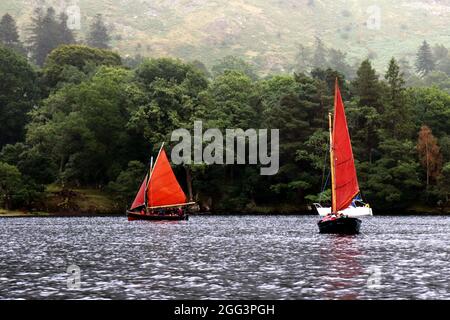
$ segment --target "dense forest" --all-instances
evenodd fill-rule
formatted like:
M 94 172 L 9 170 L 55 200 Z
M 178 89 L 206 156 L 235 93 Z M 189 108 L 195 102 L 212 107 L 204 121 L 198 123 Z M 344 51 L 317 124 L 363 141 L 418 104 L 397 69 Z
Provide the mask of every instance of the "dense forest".
M 145 173 L 151 155 L 155 154 L 163 141 L 171 148 L 170 136 L 173 130 L 180 128 L 192 129 L 195 120 L 203 120 L 203 130 L 210 128 L 257 128 L 280 129 L 280 170 L 276 176 L 261 176 L 258 165 L 189 165 L 173 167 L 189 197 L 197 201 L 203 209 L 218 212 L 274 212 L 305 211 L 313 201 L 329 202 L 328 169 L 328 133 L 327 114 L 333 108 L 334 82 L 338 77 L 345 102 L 362 195 L 377 212 L 395 212 L 413 207 L 432 207 L 444 211 L 450 206 L 450 59 L 448 49 L 442 45 L 431 46 L 425 41 L 419 46 L 414 68 L 402 60 L 391 59 L 386 70 L 379 74 L 367 58 L 354 68 L 345 62 L 345 53 L 326 47 L 319 38 L 310 55 L 303 47 L 297 62 L 297 72 L 290 74 L 276 74 L 260 78 L 257 71 L 247 62 L 237 57 L 227 57 L 209 69 L 199 61 L 185 61 L 169 58 L 122 57 L 109 49 L 110 37 L 99 15 L 93 20 L 87 40 L 81 41 L 66 26 L 66 16 L 58 15 L 51 9 L 35 13 L 26 43 L 22 43 L 14 19 L 9 15 L 3 16 L 0 25 L 0 205 L 6 209 L 31 209 L 43 207 L 49 186 L 58 186 L 65 192 L 80 188 L 95 188 L 105 193 L 123 209 L 130 203 Z

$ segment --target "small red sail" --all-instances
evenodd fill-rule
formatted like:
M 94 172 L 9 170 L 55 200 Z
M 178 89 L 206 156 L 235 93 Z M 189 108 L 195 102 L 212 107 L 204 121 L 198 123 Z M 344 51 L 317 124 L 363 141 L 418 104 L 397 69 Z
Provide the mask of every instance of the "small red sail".
M 339 87 L 336 80 L 335 97 L 334 124 L 333 127 L 333 139 L 335 187 L 335 198 L 333 212 L 337 212 L 348 207 L 351 203 L 353 199 L 359 192 L 359 188 L 354 160 L 344 107 Z
M 131 206 L 130 210 L 133 210 L 141 206 L 145 205 L 145 192 L 147 180 L 147 176 L 146 176 L 140 187 L 140 188 Z
M 151 176 L 148 189 L 148 207 L 154 207 L 176 205 L 186 203 L 186 197 L 174 174 L 164 149 L 162 149 L 155 163 Z

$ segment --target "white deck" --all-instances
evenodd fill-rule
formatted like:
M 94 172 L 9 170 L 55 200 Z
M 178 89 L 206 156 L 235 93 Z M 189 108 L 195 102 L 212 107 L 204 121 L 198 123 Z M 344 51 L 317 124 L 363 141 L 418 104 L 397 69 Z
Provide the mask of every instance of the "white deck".
M 364 206 L 362 207 L 350 207 L 344 210 L 338 212 L 349 217 L 356 217 L 373 216 L 372 208 Z M 319 204 L 314 204 L 320 216 L 325 216 L 329 214 L 331 214 L 331 207 L 323 207 Z

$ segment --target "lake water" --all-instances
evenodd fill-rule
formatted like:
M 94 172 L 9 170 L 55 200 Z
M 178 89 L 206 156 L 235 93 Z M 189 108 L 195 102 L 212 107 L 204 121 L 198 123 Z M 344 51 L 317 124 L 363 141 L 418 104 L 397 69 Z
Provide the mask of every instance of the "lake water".
M 450 217 L 375 217 L 364 219 L 360 235 L 354 236 L 319 235 L 316 216 L 229 216 L 225 217 L 193 216 L 189 221 L 171 222 L 127 221 L 126 217 L 40 218 L 22 218 L 0 219 L 0 299 L 270 299 L 450 299 Z M 78 286 L 77 277 L 66 272 L 70 264 L 80 267 L 80 281 Z

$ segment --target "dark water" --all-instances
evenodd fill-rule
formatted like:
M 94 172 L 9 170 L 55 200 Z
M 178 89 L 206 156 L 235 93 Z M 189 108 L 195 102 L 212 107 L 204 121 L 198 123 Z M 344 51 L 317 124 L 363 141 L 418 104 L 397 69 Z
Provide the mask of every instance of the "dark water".
M 158 223 L 143 221 L 128 222 L 125 217 L 87 218 L 34 218 L 0 219 L 0 298 L 73 299 L 259 299 L 450 299 L 450 217 L 374 217 L 363 220 L 361 235 L 343 237 L 317 234 L 316 217 L 211 217 L 193 217 L 187 222 Z M 73 288 L 67 269 L 71 264 L 80 267 L 80 287 Z

